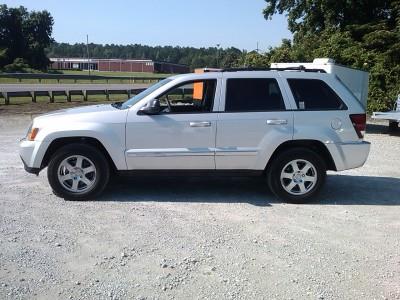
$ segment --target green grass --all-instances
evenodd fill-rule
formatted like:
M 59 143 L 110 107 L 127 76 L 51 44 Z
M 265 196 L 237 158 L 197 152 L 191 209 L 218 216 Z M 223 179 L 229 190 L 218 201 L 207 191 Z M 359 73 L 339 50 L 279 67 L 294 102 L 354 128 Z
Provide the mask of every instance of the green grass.
M 111 101 L 107 101 L 106 95 L 88 95 L 88 102 L 107 102 L 124 101 L 128 100 L 128 95 L 122 95 L 114 94 L 109 96 L 110 100 Z M 32 102 L 31 97 L 11 97 L 9 106 L 16 105 L 27 104 L 31 103 L 34 105 L 36 104 Z M 50 103 L 50 97 L 46 96 L 38 96 L 36 99 L 37 103 Z M 82 95 L 71 95 L 71 102 L 85 102 Z M 67 103 L 67 96 L 55 96 L 55 103 Z M 0 97 L 0 106 L 5 105 L 5 99 Z
M 159 74 L 151 73 L 129 72 L 102 72 L 95 71 L 90 74 L 96 76 L 116 76 L 114 77 L 123 76 L 127 77 L 162 78 L 171 76 L 174 74 Z M 83 79 L 76 81 L 72 79 L 64 79 L 59 82 L 55 79 L 42 79 L 40 83 L 46 84 L 50 84 L 65 83 L 65 84 L 72 83 L 107 83 L 108 80 L 96 80 L 92 81 Z M 21 81 L 15 78 L 0 78 L 0 84 L 14 83 L 35 84 L 39 83 L 39 79 L 22 79 Z M 61 72 L 64 74 L 77 75 L 88 75 L 88 71 L 78 71 L 66 70 Z M 132 83 L 132 80 L 128 79 L 109 79 L 108 83 Z M 137 81 L 135 79 L 135 83 L 150 83 L 149 80 Z

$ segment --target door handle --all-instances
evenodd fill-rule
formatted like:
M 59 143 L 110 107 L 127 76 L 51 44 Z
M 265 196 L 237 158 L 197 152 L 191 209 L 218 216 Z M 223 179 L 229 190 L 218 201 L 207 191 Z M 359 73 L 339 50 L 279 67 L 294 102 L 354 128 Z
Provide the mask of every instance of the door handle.
M 200 122 L 190 122 L 190 127 L 209 127 L 211 126 L 211 122 L 206 121 L 202 121 Z
M 267 120 L 267 125 L 284 125 L 288 124 L 288 121 L 283 119 L 269 119 L 271 120 Z

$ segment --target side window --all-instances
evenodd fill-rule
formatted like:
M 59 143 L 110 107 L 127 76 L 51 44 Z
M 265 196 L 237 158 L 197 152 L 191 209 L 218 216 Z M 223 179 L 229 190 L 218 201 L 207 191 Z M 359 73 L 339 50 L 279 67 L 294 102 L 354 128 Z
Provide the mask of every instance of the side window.
M 340 110 L 347 109 L 346 105 L 343 102 L 340 98 L 324 81 L 315 79 L 287 79 L 288 82 L 295 100 L 297 104 L 298 109 L 305 110 Z
M 200 80 L 198 81 L 193 81 L 184 83 L 175 87 L 157 98 L 160 100 L 161 107 L 164 113 L 204 113 L 212 111 L 217 81 L 215 80 Z
M 262 111 L 280 111 L 285 110 L 285 107 L 282 95 L 276 79 L 266 78 L 250 78 L 236 79 L 227 79 L 227 86 L 225 106 L 225 112 L 239 112 Z

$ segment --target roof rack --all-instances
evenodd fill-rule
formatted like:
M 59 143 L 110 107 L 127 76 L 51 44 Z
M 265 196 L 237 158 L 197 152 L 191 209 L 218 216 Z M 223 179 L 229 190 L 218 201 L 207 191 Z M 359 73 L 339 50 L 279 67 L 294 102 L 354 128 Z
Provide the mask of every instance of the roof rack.
M 296 71 L 311 72 L 322 73 L 326 73 L 326 71 L 322 69 L 308 69 L 301 65 L 302 66 L 296 67 L 276 68 L 256 68 L 252 67 L 244 68 L 233 68 L 221 69 L 220 72 L 231 72 L 250 71 Z

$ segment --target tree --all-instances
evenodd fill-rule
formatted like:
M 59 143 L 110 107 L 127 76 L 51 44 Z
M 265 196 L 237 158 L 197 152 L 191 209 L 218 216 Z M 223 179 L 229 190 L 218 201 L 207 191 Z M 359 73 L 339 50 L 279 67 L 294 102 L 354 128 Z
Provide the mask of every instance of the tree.
M 400 1 L 374 0 L 360 0 L 356 1 L 340 0 L 266 0 L 267 6 L 264 11 L 265 18 L 270 19 L 275 13 L 288 14 L 288 26 L 294 35 L 293 42 L 284 41 L 281 46 L 270 49 L 267 55 L 270 61 L 278 62 L 283 61 L 311 61 L 317 57 L 331 57 L 338 63 L 368 71 L 370 75 L 368 111 L 391 109 L 396 96 L 400 91 Z
M 375 23 L 383 21 L 393 25 L 395 21 L 399 16 L 399 1 L 381 0 L 360 0 L 356 1 L 342 0 L 271 0 L 264 0 L 268 3 L 263 12 L 266 19 L 270 18 L 277 13 L 281 14 L 288 13 L 288 22 L 289 28 L 292 32 L 304 34 L 321 32 L 328 28 L 335 28 L 343 31 L 349 25 L 361 25 L 369 23 Z
M 39 12 L 28 12 L 24 7 L 14 8 L 8 8 L 7 5 L 0 5 L 0 49 L 4 49 L 5 53 L 0 62 L 0 68 L 13 63 L 15 59 L 20 58 L 30 66 L 36 69 L 46 69 L 49 63 L 45 50 L 53 41 L 51 37 L 52 32 L 53 20 L 49 12 L 45 11 Z

